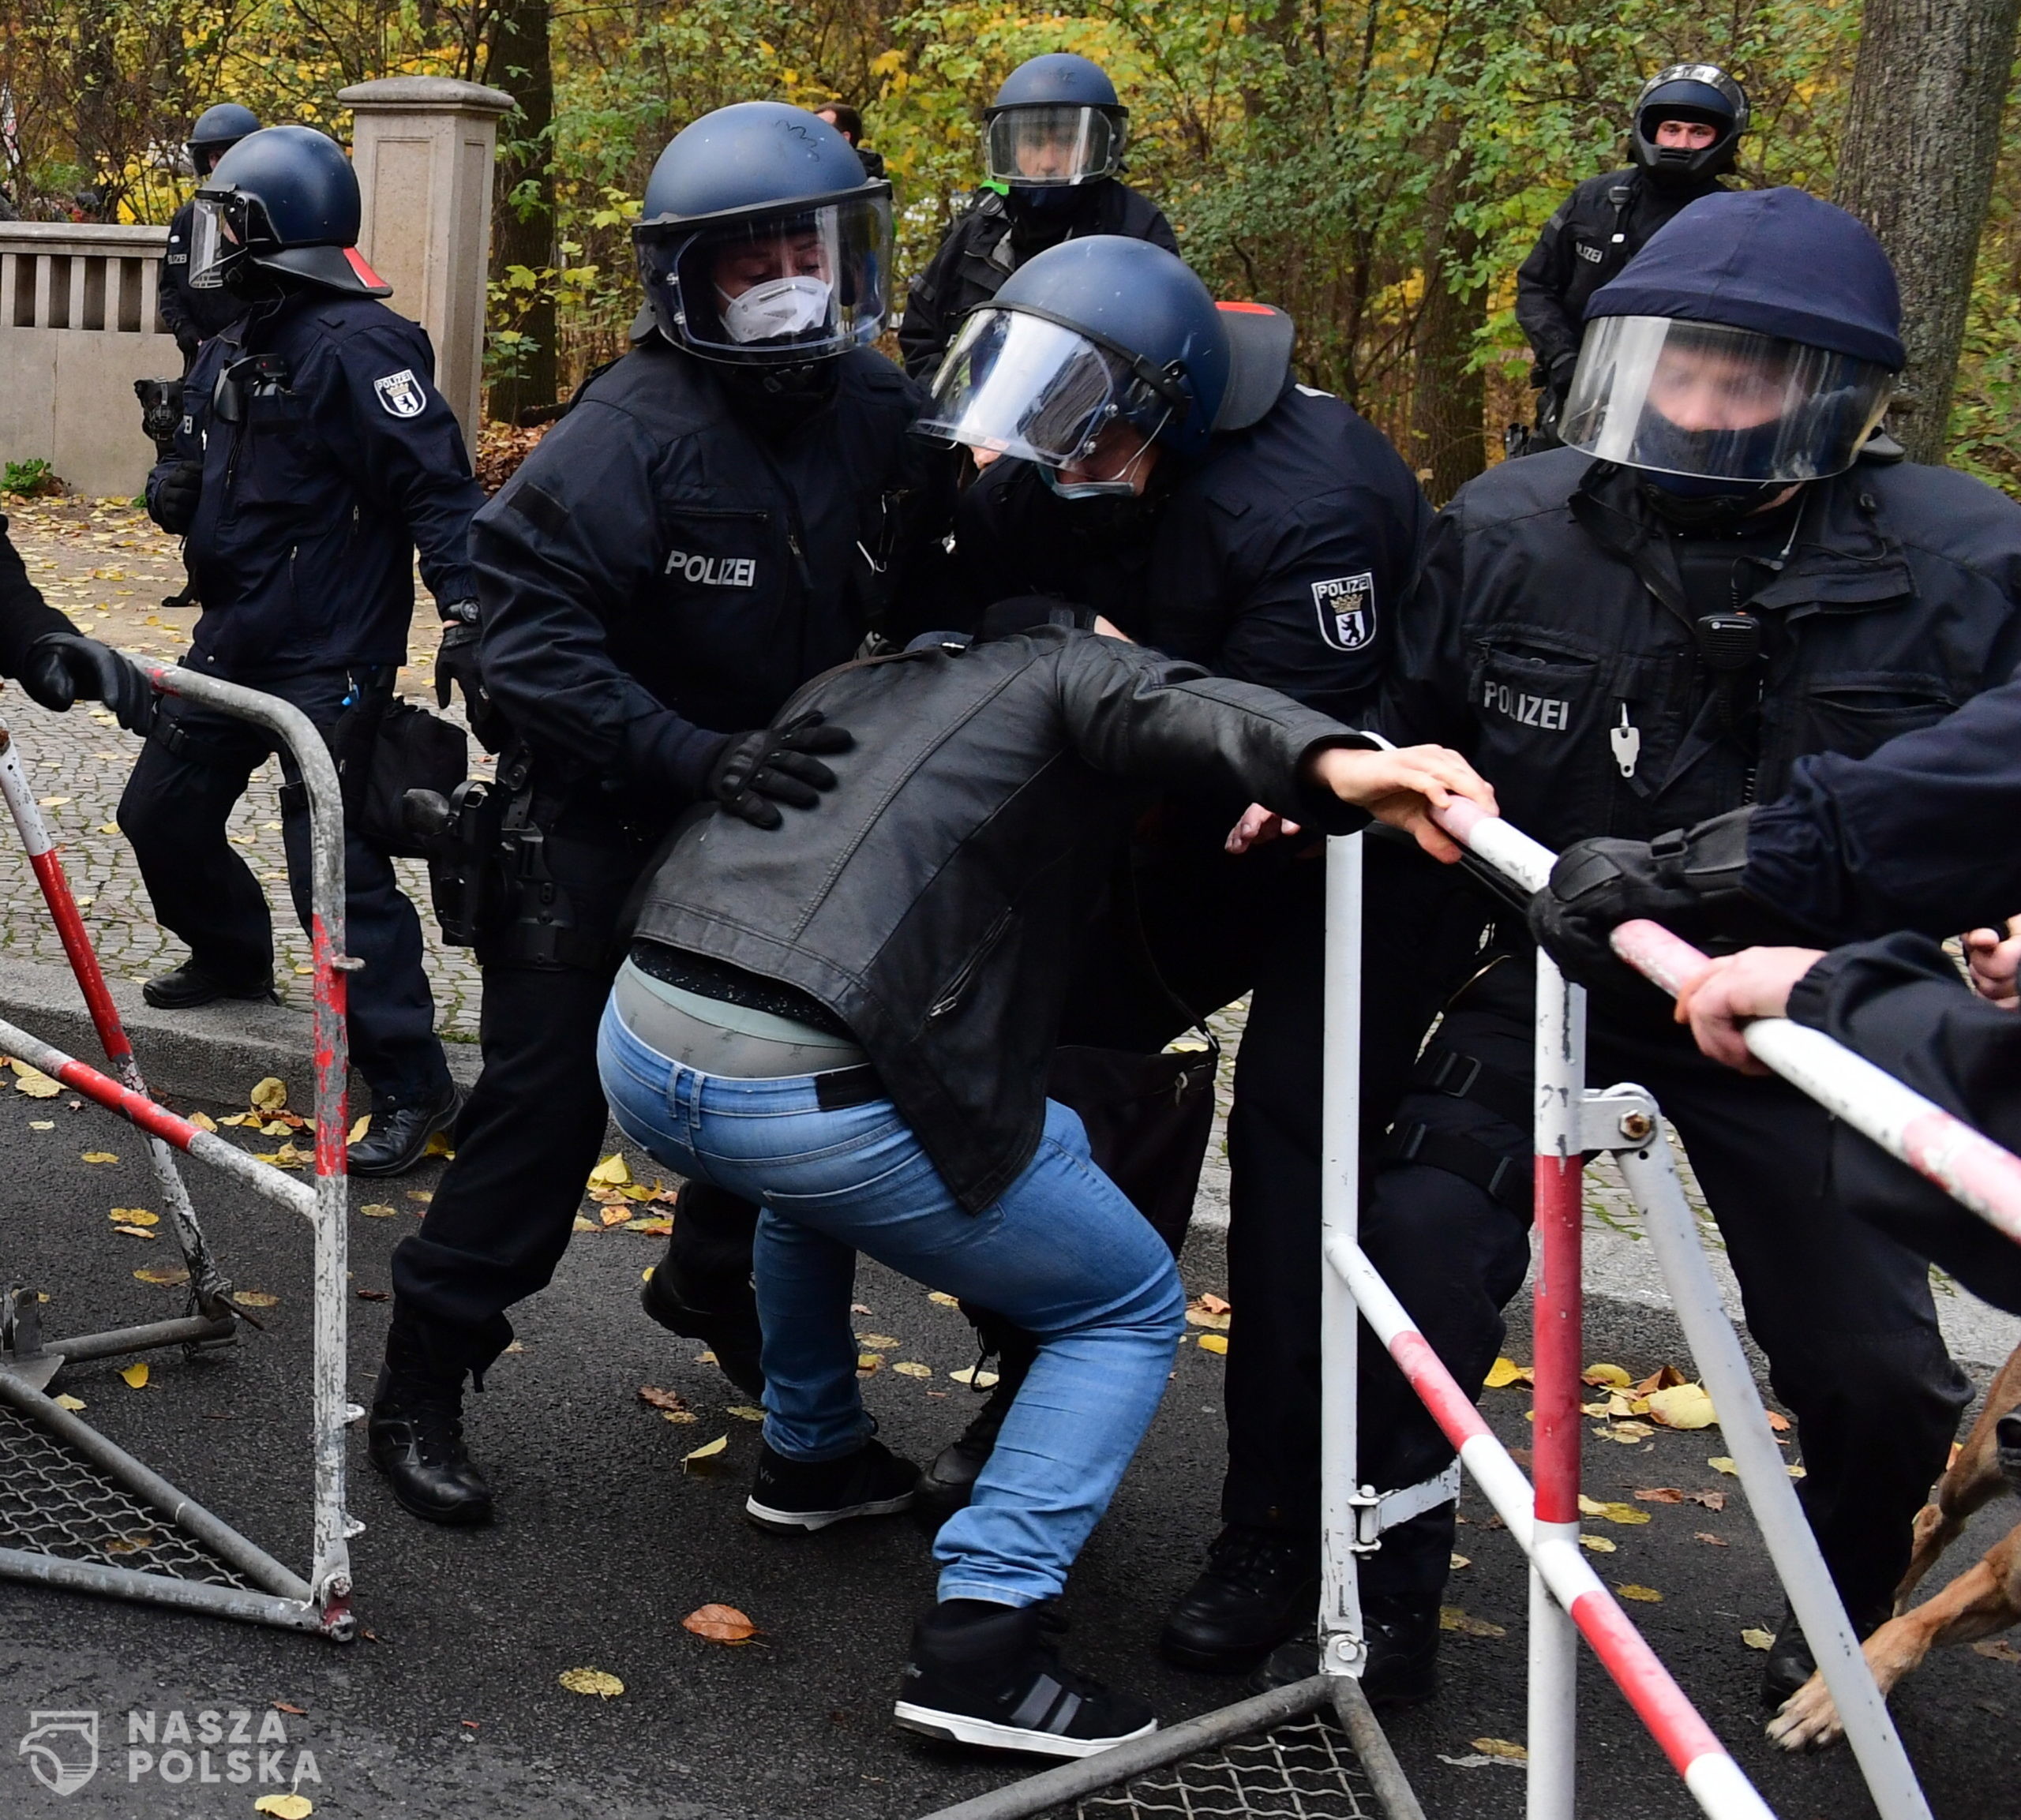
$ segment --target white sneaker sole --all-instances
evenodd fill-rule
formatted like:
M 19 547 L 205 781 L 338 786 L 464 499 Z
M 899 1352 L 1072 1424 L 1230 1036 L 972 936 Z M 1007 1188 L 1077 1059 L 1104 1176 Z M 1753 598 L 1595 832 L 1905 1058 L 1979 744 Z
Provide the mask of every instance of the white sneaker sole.
M 783 1510 L 762 1504 L 754 1496 L 746 1499 L 745 1514 L 755 1525 L 777 1534 L 812 1533 L 854 1519 L 902 1514 L 911 1508 L 916 1495 L 909 1492 L 893 1498 L 828 1511 L 808 1511 Z
M 977 1747 L 1073 1758 L 1093 1756 L 1121 1743 L 1152 1734 L 1159 1728 L 1155 1719 L 1135 1731 L 1103 1739 L 1082 1739 L 996 1722 L 899 1701 L 894 1705 L 894 1721 L 900 1727 L 939 1739 Z

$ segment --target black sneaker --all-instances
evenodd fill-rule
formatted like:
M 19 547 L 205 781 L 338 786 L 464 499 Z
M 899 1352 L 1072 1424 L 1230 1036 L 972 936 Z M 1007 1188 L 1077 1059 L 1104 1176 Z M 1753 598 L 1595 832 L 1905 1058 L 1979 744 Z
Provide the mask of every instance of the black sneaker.
M 917 1624 L 894 1715 L 898 1726 L 938 1739 L 973 1747 L 1066 1758 L 1086 1757 L 1157 1729 L 1157 1720 L 1148 1704 L 1062 1665 L 1057 1653 L 1064 1628 L 1054 1601 L 1021 1608 L 961 1599 L 943 1603 Z
M 1160 1647 L 1166 1657 L 1181 1667 L 1210 1672 L 1232 1673 L 1247 1671 L 1275 1647 L 1314 1625 L 1318 1603 L 1319 1578 L 1316 1539 L 1254 1526 L 1231 1524 L 1212 1544 L 1207 1567 L 1172 1608 L 1160 1636 Z
M 762 1441 L 754 1485 L 744 1508 L 748 1519 L 759 1527 L 778 1534 L 810 1533 L 853 1519 L 901 1514 L 911 1507 L 918 1476 L 917 1466 L 898 1458 L 873 1438 L 853 1453 L 829 1462 L 793 1462 Z

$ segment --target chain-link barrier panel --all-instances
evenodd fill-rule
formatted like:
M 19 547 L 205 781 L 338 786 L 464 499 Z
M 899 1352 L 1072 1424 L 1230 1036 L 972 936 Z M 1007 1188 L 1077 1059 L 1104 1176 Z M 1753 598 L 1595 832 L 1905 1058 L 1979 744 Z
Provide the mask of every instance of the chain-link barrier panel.
M 1279 1727 L 1265 1736 L 1243 1740 L 1149 1773 L 1122 1786 L 1084 1797 L 1073 1808 L 1053 1811 L 1062 1820 L 1382 1820 L 1382 1811 L 1344 1733 L 1329 1717 L 1316 1716 Z
M 115 1485 L 19 1411 L 0 1403 L 0 1547 L 237 1589 L 251 1583 L 204 1552 L 163 1518 Z

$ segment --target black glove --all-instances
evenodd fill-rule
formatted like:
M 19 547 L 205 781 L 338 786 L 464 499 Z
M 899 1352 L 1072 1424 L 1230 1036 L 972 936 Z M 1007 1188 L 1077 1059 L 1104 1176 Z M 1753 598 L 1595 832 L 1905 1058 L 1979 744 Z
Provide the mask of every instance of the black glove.
M 1545 388 L 1555 399 L 1561 410 L 1569 391 L 1577 371 L 1579 357 L 1576 350 L 1561 354 L 1551 364 Z
M 156 697 L 150 682 L 135 665 L 102 642 L 70 631 L 44 634 L 31 644 L 21 664 L 17 679 L 26 693 L 41 706 L 55 712 L 66 711 L 78 697 L 102 701 L 114 711 L 120 725 L 130 732 L 144 736 L 154 718 Z
M 193 522 L 202 494 L 203 466 L 195 460 L 184 460 L 167 467 L 155 482 L 148 501 L 149 514 L 161 528 L 174 535 L 186 534 Z
M 484 687 L 478 652 L 480 633 L 477 624 L 459 618 L 445 625 L 435 661 L 435 691 L 439 706 L 448 708 L 451 703 L 453 684 L 462 688 L 468 726 L 487 751 L 501 751 L 509 731 L 503 716 Z
M 836 775 L 812 754 L 842 752 L 853 747 L 853 738 L 845 728 L 827 724 L 820 711 L 811 711 L 782 726 L 732 736 L 712 766 L 707 783 L 707 790 L 726 811 L 763 829 L 777 829 L 783 822 L 778 802 L 804 810 L 817 807 L 820 792 L 835 787 Z
M 1652 919 L 1689 940 L 1712 930 L 1744 934 L 1745 925 L 1768 926 L 1770 914 L 1741 891 L 1751 808 L 1743 808 L 1701 822 L 1689 830 L 1673 830 L 1648 843 L 1604 837 L 1579 841 L 1564 851 L 1553 867 L 1547 889 L 1532 898 L 1528 916 L 1532 933 L 1570 978 L 1588 987 L 1618 987 L 1637 976 L 1613 954 L 1608 937 L 1621 923 L 1637 918 Z

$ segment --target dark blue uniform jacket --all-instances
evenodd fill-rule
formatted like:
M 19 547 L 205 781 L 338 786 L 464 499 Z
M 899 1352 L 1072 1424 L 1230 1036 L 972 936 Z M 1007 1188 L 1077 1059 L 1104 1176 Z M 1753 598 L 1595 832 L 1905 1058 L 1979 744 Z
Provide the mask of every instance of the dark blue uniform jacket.
M 932 625 L 931 567 L 948 526 L 949 465 L 939 449 L 909 433 L 924 395 L 889 360 L 866 349 L 840 358 L 834 399 L 795 429 L 761 438 L 737 412 L 711 366 L 653 337 L 594 380 L 474 522 L 472 541 L 482 609 L 481 657 L 488 691 L 540 757 L 543 775 L 597 777 L 632 792 L 697 797 L 725 733 L 763 726 L 801 683 L 852 656 L 873 627 L 904 637 L 916 609 Z
M 1005 459 L 992 465 L 963 497 L 957 546 L 966 590 L 981 602 L 1026 594 L 1049 595 L 1092 606 L 1132 639 L 1222 675 L 1269 687 L 1352 725 L 1374 704 L 1397 616 L 1431 514 L 1410 471 L 1383 436 L 1340 399 L 1288 384 L 1278 403 L 1253 428 L 1213 437 L 1205 458 L 1187 465 L 1162 459 L 1151 484 L 1161 497 L 1133 535 L 1089 535 L 1108 520 L 1106 501 L 1063 501 L 1051 493 L 1030 463 Z
M 160 477 L 178 460 L 201 461 L 204 485 L 184 554 L 201 608 L 189 661 L 226 677 L 247 680 L 309 670 L 399 665 L 405 661 L 414 597 L 411 564 L 418 545 L 423 579 L 443 605 L 475 595 L 467 549 L 469 521 L 482 502 L 454 414 L 434 385 L 433 352 L 424 329 L 373 299 L 307 290 L 291 294 L 272 314 L 253 314 L 206 343 L 186 383 L 186 410 L 173 459 L 156 467 L 147 488 L 151 510 Z M 286 360 L 287 390 L 247 399 L 237 424 L 216 420 L 213 394 L 220 376 L 234 361 L 270 353 Z
M 1739 599 L 1764 625 L 1758 728 L 1744 740 L 1729 735 L 1693 633 L 1673 536 L 1644 502 L 1633 474 L 1568 448 L 1502 464 L 1465 485 L 1435 522 L 1378 719 L 1381 731 L 1401 744 L 1436 740 L 1463 751 L 1495 788 L 1505 815 L 1553 848 L 1601 834 L 1643 840 L 1783 792 L 1799 759 L 1824 752 L 1862 757 L 1895 736 L 1929 726 L 2013 672 L 2021 651 L 2021 507 L 1983 484 L 1950 470 L 1863 459 L 1846 474 L 1807 485 L 1787 559 L 1754 569 Z M 1636 732 L 1632 775 L 1617 760 L 1616 728 Z

